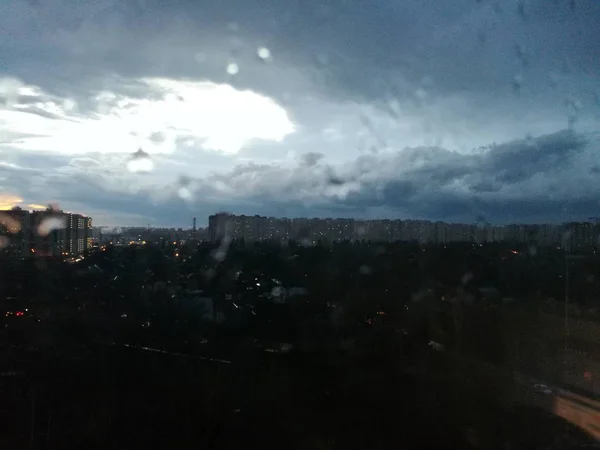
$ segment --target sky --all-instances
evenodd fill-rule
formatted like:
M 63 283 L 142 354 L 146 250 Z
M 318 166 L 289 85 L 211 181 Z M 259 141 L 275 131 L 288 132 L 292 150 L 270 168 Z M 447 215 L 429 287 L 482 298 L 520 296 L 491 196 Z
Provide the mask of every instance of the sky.
M 596 0 L 374 0 L 370 2 L 297 0 L 172 0 L 168 2 L 153 0 L 4 0 L 0 22 L 0 208 L 19 206 L 31 209 L 54 203 L 65 210 L 91 215 L 95 225 L 190 227 L 194 215 L 201 226 L 216 212 L 287 217 L 333 217 L 423 219 L 453 222 L 529 223 L 579 221 L 600 215 L 600 2 Z

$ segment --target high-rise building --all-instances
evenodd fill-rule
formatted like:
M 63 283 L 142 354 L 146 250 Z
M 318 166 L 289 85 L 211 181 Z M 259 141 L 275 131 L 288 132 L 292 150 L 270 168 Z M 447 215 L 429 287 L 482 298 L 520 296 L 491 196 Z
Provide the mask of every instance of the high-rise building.
M 0 211 L 0 234 L 2 237 L 3 247 L 7 250 L 15 253 L 16 255 L 23 256 L 29 253 L 32 232 L 31 227 L 31 213 L 18 207 L 8 210 Z
M 233 216 L 229 214 L 225 213 L 218 213 L 218 214 L 209 216 L 209 239 L 214 242 L 222 240 L 225 236 L 229 236 L 232 228 L 233 228 Z
M 33 252 L 41 256 L 56 256 L 79 255 L 92 246 L 92 218 L 78 214 L 74 214 L 50 209 L 45 211 L 36 211 L 32 213 L 33 237 Z

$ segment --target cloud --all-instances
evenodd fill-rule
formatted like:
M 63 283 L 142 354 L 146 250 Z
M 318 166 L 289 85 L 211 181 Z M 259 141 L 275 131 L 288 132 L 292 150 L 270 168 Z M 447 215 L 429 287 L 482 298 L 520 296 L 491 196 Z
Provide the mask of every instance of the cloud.
M 182 223 L 190 215 L 203 216 L 225 207 L 233 212 L 298 215 L 412 216 L 468 220 L 476 214 L 500 220 L 556 220 L 587 215 L 597 189 L 597 141 L 600 56 L 598 52 L 600 2 L 581 0 L 571 9 L 569 2 L 540 0 L 498 2 L 461 0 L 435 5 L 416 0 L 394 2 L 386 0 L 360 7 L 349 1 L 280 3 L 267 1 L 175 2 L 166 10 L 157 0 L 49 2 L 8 2 L 0 19 L 0 61 L 0 187 L 34 205 L 52 201 L 98 214 L 106 223 Z M 139 147 L 150 156 L 153 169 L 150 173 L 129 173 L 126 166 Z M 256 55 L 264 46 L 271 54 L 267 61 Z M 239 67 L 236 75 L 226 72 L 230 63 Z M 181 176 L 191 180 L 182 187 Z
M 380 209 L 395 217 L 419 217 L 437 220 L 452 218 L 456 220 L 471 221 L 480 214 L 493 221 L 513 220 L 519 217 L 524 220 L 567 216 L 570 211 L 581 217 L 592 211 L 582 212 L 581 204 L 597 204 L 595 193 L 600 187 L 600 181 L 593 174 L 581 179 L 581 171 L 593 161 L 598 163 L 599 135 L 581 135 L 569 130 L 490 146 L 468 155 L 437 147 L 407 148 L 401 151 L 360 157 L 350 163 L 333 165 L 316 160 L 309 153 L 294 167 L 251 164 L 240 166 L 229 172 L 213 175 L 203 179 L 198 195 L 210 195 L 239 205 L 245 203 L 286 205 L 291 214 L 307 207 L 316 208 L 325 213 L 333 206 L 352 216 L 363 216 L 367 210 Z M 526 206 L 532 204 L 543 205 L 547 208 Z
M 0 210 L 7 210 L 19 205 L 23 200 L 23 199 L 15 195 L 7 194 L 0 194 Z
M 48 207 L 48 205 L 30 204 L 26 204 L 28 205 L 25 205 L 27 209 L 36 210 L 46 210 Z
M 4 86 L 8 106 L 0 110 L 0 125 L 12 134 L 4 138 L 4 144 L 13 148 L 69 154 L 83 154 L 91 152 L 120 153 L 130 152 L 141 146 L 149 153 L 172 153 L 177 149 L 176 140 L 187 139 L 197 143 L 201 148 L 236 154 L 252 139 L 279 141 L 295 130 L 285 110 L 272 99 L 248 90 L 238 90 L 228 85 L 204 81 L 188 81 L 148 78 L 137 80 L 121 80 L 136 88 L 136 95 L 119 87 L 115 80 L 115 87 L 97 92 L 89 92 L 87 97 L 78 100 L 88 106 L 81 109 L 76 101 L 53 96 L 34 86 L 27 86 L 12 79 L 0 80 L 0 86 Z

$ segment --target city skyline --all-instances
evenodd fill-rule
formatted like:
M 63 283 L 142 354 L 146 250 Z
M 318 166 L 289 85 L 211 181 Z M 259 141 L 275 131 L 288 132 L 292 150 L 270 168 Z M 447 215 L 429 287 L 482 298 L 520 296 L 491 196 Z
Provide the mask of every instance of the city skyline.
M 446 222 L 409 219 L 376 219 L 370 220 L 346 218 L 274 217 L 255 215 L 237 215 L 226 213 L 217 213 L 208 217 L 209 226 L 194 228 L 194 215 L 191 227 L 104 227 L 106 235 L 122 243 L 128 242 L 131 238 L 139 240 L 142 235 L 151 241 L 159 235 L 168 240 L 195 240 L 217 242 L 243 239 L 248 242 L 269 241 L 285 243 L 289 240 L 313 245 L 318 242 L 365 241 L 381 242 L 412 241 L 428 244 L 441 244 L 455 242 L 470 242 L 478 244 L 507 242 L 512 243 L 526 243 L 544 246 L 557 246 L 569 249 L 600 246 L 600 218 L 591 217 L 585 222 L 567 222 L 560 224 L 520 224 L 496 225 L 485 222 L 482 217 L 478 223 L 450 223 Z
M 475 217 L 472 221 L 458 222 L 453 222 L 442 220 L 432 220 L 413 217 L 396 218 L 392 217 L 357 218 L 346 216 L 331 216 L 327 217 L 309 216 L 272 216 L 257 214 L 238 214 L 220 211 L 221 212 L 214 212 L 206 216 L 205 223 L 202 216 L 191 216 L 189 224 L 180 223 L 172 225 L 167 224 L 153 223 L 134 225 L 126 225 L 122 224 L 112 225 L 108 225 L 96 224 L 97 227 L 109 229 L 133 229 L 137 228 L 162 229 L 193 230 L 195 223 L 197 230 L 209 228 L 209 218 L 212 216 L 222 214 L 234 216 L 254 217 L 291 220 L 298 219 L 321 220 L 340 220 L 363 221 L 418 221 L 436 223 L 441 223 L 463 225 L 472 225 L 481 226 L 486 225 L 500 227 L 515 225 L 531 226 L 540 225 L 558 226 L 572 223 L 591 224 L 596 224 L 600 223 L 600 216 L 596 217 L 588 217 L 583 220 L 569 220 L 562 222 L 521 222 L 493 223 L 486 220 L 483 216 Z
M 596 220 L 592 222 L 572 222 L 559 225 L 543 224 L 514 224 L 498 226 L 483 222 L 478 224 L 450 223 L 440 221 L 406 220 L 361 220 L 334 218 L 281 218 L 258 216 L 233 215 L 221 213 L 209 216 L 208 240 L 227 242 L 242 239 L 249 242 L 266 241 L 277 241 L 284 243 L 290 240 L 312 245 L 319 242 L 364 241 L 380 242 L 413 241 L 425 244 L 442 244 L 454 242 L 471 242 L 477 244 L 506 242 L 515 243 L 530 243 L 546 246 L 561 246 L 568 250 L 577 247 L 600 246 L 600 222 Z
M 11 252 L 21 257 L 30 255 L 59 257 L 80 255 L 92 247 L 93 239 L 93 221 L 91 217 L 82 214 L 67 212 L 49 206 L 43 210 L 29 210 L 17 207 L 7 210 L 0 210 L 0 250 Z

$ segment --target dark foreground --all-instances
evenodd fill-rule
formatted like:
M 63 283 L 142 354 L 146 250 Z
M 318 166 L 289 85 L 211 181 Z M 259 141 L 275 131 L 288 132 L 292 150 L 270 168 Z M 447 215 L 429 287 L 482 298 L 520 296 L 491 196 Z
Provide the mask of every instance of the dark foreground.
M 573 448 L 594 442 L 583 433 L 536 407 L 507 399 L 510 387 L 478 383 L 467 375 L 450 373 L 444 361 L 427 361 L 423 370 L 409 371 L 397 361 L 376 362 L 368 358 L 337 355 L 298 354 L 278 355 L 255 353 L 227 362 L 156 353 L 113 345 L 71 351 L 68 357 L 47 350 L 34 352 L 13 348 L 4 350 L 4 371 L 0 380 L 0 448 L 29 449 L 246 448 L 342 448 L 346 449 L 411 448 Z

